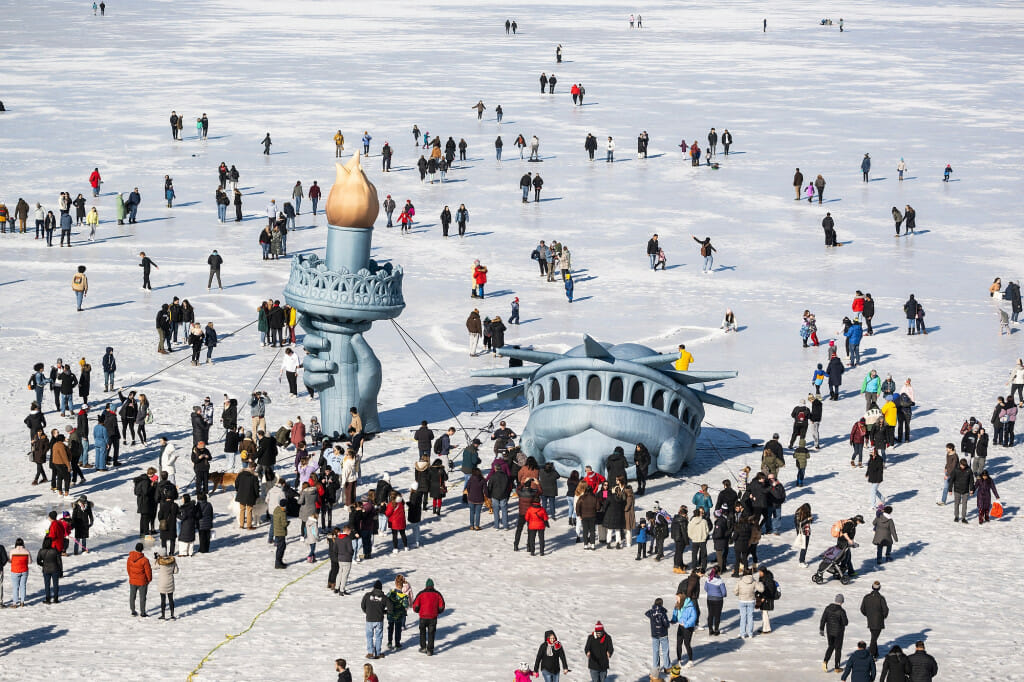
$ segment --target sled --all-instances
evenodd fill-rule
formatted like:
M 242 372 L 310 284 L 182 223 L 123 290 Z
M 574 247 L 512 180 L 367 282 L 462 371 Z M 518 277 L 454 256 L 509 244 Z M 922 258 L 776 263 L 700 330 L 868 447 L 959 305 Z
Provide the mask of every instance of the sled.
M 1001 518 L 1004 512 L 1002 504 L 998 501 L 993 501 L 989 514 L 990 518 Z

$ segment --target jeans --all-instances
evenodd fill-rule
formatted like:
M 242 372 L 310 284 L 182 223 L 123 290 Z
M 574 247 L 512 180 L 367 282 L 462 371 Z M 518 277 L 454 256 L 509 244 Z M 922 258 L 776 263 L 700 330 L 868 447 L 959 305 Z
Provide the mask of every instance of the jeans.
M 796 483 L 798 486 L 802 486 L 804 482 L 805 468 L 797 468 Z
M 572 495 L 566 498 L 567 505 L 569 509 L 569 515 L 570 519 L 576 519 L 575 506 L 575 499 Z
M 275 566 L 284 566 L 284 557 L 286 545 L 286 537 L 282 536 L 275 536 L 274 539 L 276 545 L 275 560 Z M 273 528 L 273 522 L 269 525 Z
M 969 497 L 969 493 L 960 493 L 954 492 L 954 514 L 956 519 L 966 519 L 967 508 Z
M 115 372 L 111 371 L 110 372 L 104 371 L 104 380 L 105 386 L 109 386 L 112 390 L 115 380 Z
M 76 300 L 77 304 L 77 309 L 81 311 L 82 307 L 84 296 L 84 292 L 80 291 L 75 291 Z
M 944 506 L 947 502 L 948 491 L 948 476 L 944 476 L 941 491 L 941 502 Z
M 501 160 L 502 148 L 498 147 L 497 149 L 496 147 L 496 160 L 500 161 Z
M 72 411 L 73 413 L 74 407 L 73 394 L 65 394 L 61 393 L 61 412 L 68 411 Z
M 713 256 L 709 255 L 704 257 L 703 264 L 703 271 L 706 272 L 711 271 L 713 267 Z
M 859 344 L 854 344 L 850 343 L 850 362 L 851 366 L 857 366 L 860 362 L 860 355 Z
M 546 671 L 542 670 L 541 673 L 543 682 L 559 682 L 560 676 L 559 672 L 553 673 Z
M 295 212 L 298 216 L 300 213 L 302 199 L 301 195 L 299 196 L 293 197 L 295 204 Z
M 738 602 L 740 617 L 740 632 L 741 636 L 752 636 L 753 632 L 753 624 L 754 602 L 742 601 Z
M 470 527 L 474 528 L 479 527 L 482 508 L 483 504 L 474 503 L 470 503 Z
M 380 655 L 383 635 L 383 621 L 378 622 L 366 622 L 365 626 L 366 646 L 368 654 Z
M 880 493 L 879 489 L 880 483 L 870 483 L 871 491 L 869 497 L 869 508 L 874 508 L 876 501 L 880 502 L 884 505 L 885 500 L 884 496 Z
M 607 679 L 607 671 L 589 670 L 591 682 L 605 682 Z
M 317 208 L 319 199 L 317 198 L 311 198 L 313 210 L 313 214 L 316 215 L 317 211 Z
M 24 603 L 26 598 L 27 582 L 27 572 L 23 573 L 12 573 L 12 582 L 14 593 L 12 604 L 17 604 Z
M 613 162 L 613 151 L 607 151 L 606 156 L 606 162 L 610 162 L 609 163 Z
M 669 644 L 669 638 L 665 636 L 666 637 L 652 638 L 652 670 L 657 671 L 666 670 L 671 667 L 671 660 Z
M 649 256 L 651 266 L 652 270 L 655 269 L 657 262 L 657 255 L 656 253 L 654 254 L 648 254 Z
M 227 206 L 222 204 L 218 204 L 218 217 L 220 222 L 224 222 L 226 219 L 226 214 Z
M 556 510 L 555 497 L 547 496 L 541 496 L 540 500 L 542 507 L 552 521 L 556 518 Z
M 529 186 L 525 186 L 521 188 L 523 193 L 522 200 L 524 202 L 528 202 L 529 192 L 530 188 Z

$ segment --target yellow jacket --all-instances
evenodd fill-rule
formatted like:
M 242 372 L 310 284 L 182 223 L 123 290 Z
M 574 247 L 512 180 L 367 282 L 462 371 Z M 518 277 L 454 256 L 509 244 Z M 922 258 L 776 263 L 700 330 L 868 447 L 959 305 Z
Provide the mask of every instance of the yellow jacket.
M 895 403 L 891 400 L 885 402 L 881 408 L 882 413 L 888 426 L 895 426 L 897 422 L 897 408 Z
M 684 349 L 680 351 L 680 358 L 675 362 L 674 366 L 677 371 L 686 371 L 693 360 L 693 355 Z
M 99 221 L 98 212 L 95 210 L 91 210 L 89 214 L 87 215 L 86 220 L 87 225 L 98 225 Z
M 344 136 L 339 132 L 335 134 L 334 139 L 336 145 L 343 148 L 344 142 Z

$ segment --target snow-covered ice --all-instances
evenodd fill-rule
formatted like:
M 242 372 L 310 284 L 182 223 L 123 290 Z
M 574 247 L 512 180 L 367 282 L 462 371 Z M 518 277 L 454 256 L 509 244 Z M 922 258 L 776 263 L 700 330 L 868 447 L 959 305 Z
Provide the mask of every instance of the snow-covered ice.
M 93 364 L 94 405 L 104 346 L 117 348 L 119 385 L 136 383 L 178 359 L 155 354 L 154 314 L 172 296 L 187 298 L 223 335 L 253 321 L 261 299 L 281 297 L 290 262 L 262 262 L 257 241 L 268 199 L 287 200 L 296 180 L 329 188 L 334 172 L 333 132 L 341 128 L 352 153 L 365 129 L 374 137 L 366 170 L 380 193 L 417 206 L 417 227 L 407 236 L 376 222 L 375 257 L 404 265 L 407 309 L 398 321 L 439 364 L 418 356 L 471 436 L 518 403 L 475 413 L 474 398 L 501 386 L 468 374 L 504 360 L 467 357 L 464 321 L 472 307 L 507 318 L 512 297 L 520 297 L 524 324 L 509 331 L 508 341 L 561 352 L 588 334 L 611 343 L 637 341 L 668 353 L 683 341 L 696 357 L 694 369 L 738 369 L 741 376 L 712 389 L 756 408 L 752 416 L 709 408 L 696 460 L 676 477 L 655 479 L 638 507 L 688 505 L 700 482 L 718 483 L 759 458 L 746 443 L 789 431 L 789 412 L 806 394 L 825 349 L 801 349 L 798 332 L 805 307 L 817 313 L 821 339 L 833 338 L 857 288 L 874 294 L 878 333 L 862 343 L 865 367 L 847 374 L 842 402 L 824 404 L 824 448 L 811 457 L 808 488 L 788 490 L 782 536 L 765 538 L 760 551 L 783 588 L 770 635 L 740 640 L 731 578 L 722 638 L 696 634 L 694 680 L 801 680 L 821 677 L 818 617 L 837 592 L 844 592 L 851 622 L 845 648 L 869 636 L 858 603 L 878 578 L 891 609 L 881 648 L 925 638 L 944 679 L 1013 680 L 1023 676 L 1017 582 L 1024 547 L 1016 519 L 1024 492 L 1012 449 L 990 448 L 989 466 L 1008 509 L 1006 519 L 984 527 L 952 525 L 952 509 L 936 507 L 944 448 L 970 414 L 985 422 L 1019 352 L 1016 335 L 1000 337 L 987 287 L 1020 276 L 1020 127 L 1024 10 L 1012 3 L 947 4 L 862 2 L 848 7 L 785 3 L 516 3 L 519 36 L 505 36 L 502 9 L 459 3 L 181 2 L 110 2 L 102 19 L 85 2 L 3 3 L 0 136 L 0 198 L 12 211 L 19 196 L 53 210 L 60 190 L 89 196 L 88 175 L 97 165 L 104 177 L 97 242 L 50 250 L 27 235 L 2 235 L 0 441 L 8 462 L 0 476 L 0 539 L 9 551 L 22 535 L 35 555 L 45 513 L 68 506 L 30 483 L 23 418 L 32 394 L 24 388 L 33 363 L 85 357 Z M 67 559 L 60 606 L 41 605 L 42 576 L 32 566 L 29 608 L 2 612 L 0 679 L 43 679 L 56 661 L 67 679 L 184 679 L 226 634 L 242 631 L 283 586 L 307 570 L 302 543 L 289 545 L 287 571 L 274 571 L 264 533 L 235 530 L 229 493 L 212 497 L 218 516 L 212 554 L 184 560 L 177 582 L 178 623 L 130 619 L 124 560 L 138 529 L 130 477 L 157 460 L 156 437 L 167 435 L 187 450 L 189 407 L 208 395 L 245 397 L 274 358 L 251 326 L 220 343 L 213 366 L 178 365 L 141 384 L 155 411 L 149 448 L 127 448 L 129 465 L 73 489 L 97 505 L 92 554 Z M 512 553 L 509 534 L 467 532 L 468 512 L 452 493 L 442 520 L 424 522 L 424 548 L 355 565 L 351 590 L 357 595 L 403 571 L 418 591 L 431 576 L 450 604 L 439 622 L 437 655 L 428 659 L 409 647 L 374 664 L 382 680 L 507 680 L 552 627 L 567 647 L 572 681 L 587 679 L 583 640 L 595 621 L 602 620 L 617 645 L 610 680 L 645 680 L 651 657 L 645 611 L 657 595 L 671 600 L 677 581 L 669 562 L 634 562 L 632 551 L 583 553 L 566 531 L 563 499 L 543 559 Z M 812 555 L 826 549 L 831 521 L 867 511 L 868 484 L 847 463 L 846 435 L 864 406 L 854 391 L 869 368 L 915 383 L 914 442 L 892 450 L 882 490 L 893 501 L 899 537 L 894 562 L 876 570 L 868 528 L 854 557 L 864 573 L 848 586 L 814 586 L 791 548 L 793 510 L 805 500 L 815 508 Z M 360 671 L 365 648 L 358 599 L 328 594 L 325 567 L 288 588 L 250 632 L 218 649 L 197 680 L 328 679 L 339 655 Z M 366 335 L 385 367 L 380 411 L 386 432 L 368 445 L 363 472 L 372 481 L 385 471 L 407 489 L 415 454 L 410 431 L 424 418 L 438 430 L 455 422 L 389 322 Z M 433 135 L 467 139 L 470 157 L 441 186 L 419 184 L 412 124 Z M 542 281 L 529 254 L 538 239 L 561 241 L 573 250 L 577 302 L 568 305 L 561 286 Z M 691 168 L 678 151 L 679 139 L 704 141 L 711 125 L 734 134 L 733 152 L 717 170 Z M 220 161 L 239 167 L 247 220 L 218 225 L 213 198 Z M 315 413 L 316 404 L 286 400 L 274 362 L 260 386 L 272 394 L 269 424 Z M 292 254 L 323 249 L 326 220 L 310 216 L 308 199 L 287 244 Z M 824 206 L 793 201 L 791 179 L 795 167 L 828 180 Z M 118 227 L 113 219 L 114 194 L 137 186 L 143 196 L 138 225 Z M 464 202 L 471 214 L 467 238 L 441 240 L 438 213 Z M 927 310 L 929 336 L 905 337 L 901 306 L 913 292 Z M 543 202 L 521 205 L 517 181 L 528 169 L 544 175 Z M 224 256 L 225 291 L 205 292 L 206 257 L 214 247 Z M 915 207 L 918 234 L 894 240 L 890 208 Z M 69 282 L 76 264 L 88 265 L 87 311 L 76 313 Z M 489 266 L 488 298 L 475 302 L 468 294 L 473 259 Z M 692 235 L 711 236 L 717 250 L 714 274 L 703 275 Z M 650 273 L 643 247 L 659 232 L 670 269 Z M 512 141 L 538 134 L 544 163 L 520 162 Z M 137 255 L 142 249 L 157 262 L 153 293 L 143 293 Z M 826 210 L 834 216 L 842 248 L 825 251 L 820 224 Z M 185 115 L 185 141 L 171 141 L 167 121 L 172 108 Z M 727 336 L 717 329 L 727 306 L 735 311 L 742 331 Z M 208 141 L 198 141 L 189 123 L 205 111 L 212 122 Z M 391 174 L 380 173 L 380 146 L 388 140 L 395 151 Z M 634 140 L 643 129 L 652 137 L 648 160 L 637 159 Z M 555 96 L 538 94 L 541 71 L 558 75 Z M 598 160 L 589 163 L 582 145 L 587 131 L 599 138 Z M 174 178 L 176 206 L 163 207 L 163 175 Z M 567 91 L 575 81 L 586 86 L 585 106 L 574 107 Z M 861 183 L 859 164 L 865 151 L 873 158 L 872 182 Z M 616 139 L 616 163 L 605 164 L 603 140 Z M 644 30 L 628 30 L 629 12 L 643 14 Z M 258 142 L 268 130 L 275 141 L 269 157 Z M 910 167 L 903 184 L 895 179 L 900 156 Z M 504 162 L 495 163 L 493 141 L 504 139 Z M 480 98 L 488 108 L 481 122 L 470 108 Z M 526 422 L 523 409 L 508 418 L 516 430 Z M 946 162 L 954 167 L 953 183 L 940 182 Z M 796 468 L 788 457 L 782 480 L 792 482 Z M 49 412 L 50 426 L 70 423 Z

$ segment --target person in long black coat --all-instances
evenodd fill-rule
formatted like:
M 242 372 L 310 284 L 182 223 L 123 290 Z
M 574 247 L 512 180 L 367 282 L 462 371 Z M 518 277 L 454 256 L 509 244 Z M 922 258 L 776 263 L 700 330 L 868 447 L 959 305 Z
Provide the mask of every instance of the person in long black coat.
M 491 339 L 491 347 L 492 355 L 496 355 L 501 348 L 505 345 L 504 333 L 507 328 L 503 323 L 500 316 L 495 316 L 491 321 L 489 326 Z
M 168 497 L 160 503 L 158 513 L 159 529 L 162 546 L 167 554 L 171 555 L 175 554 L 177 537 L 177 523 L 179 508 L 172 498 Z
M 447 205 L 445 205 L 443 210 L 440 215 L 440 219 L 442 227 L 443 237 L 447 239 L 452 219 L 452 215 Z
M 182 503 L 179 507 L 178 512 L 178 518 L 180 522 L 180 528 L 178 534 L 178 544 L 179 556 L 191 556 L 194 542 L 196 537 L 197 513 L 197 507 L 188 494 L 182 496 Z
M 448 476 L 441 459 L 437 457 L 428 469 L 428 488 L 430 496 L 432 499 L 434 515 L 440 516 L 441 504 L 446 491 L 446 483 Z
M 830 400 L 835 401 L 839 399 L 839 389 L 842 383 L 842 377 L 845 370 L 843 363 L 835 354 L 830 360 L 825 371 L 828 377 L 830 396 Z

